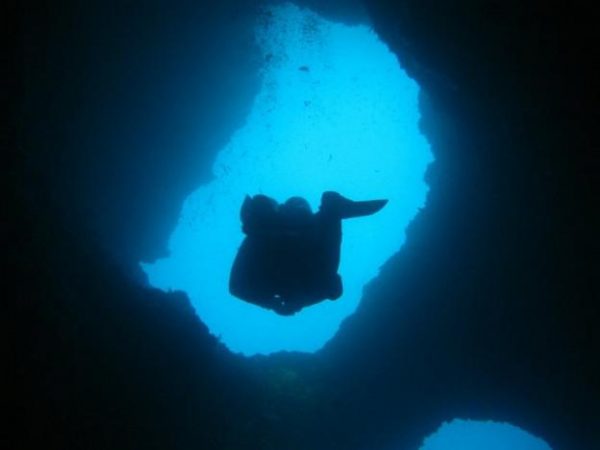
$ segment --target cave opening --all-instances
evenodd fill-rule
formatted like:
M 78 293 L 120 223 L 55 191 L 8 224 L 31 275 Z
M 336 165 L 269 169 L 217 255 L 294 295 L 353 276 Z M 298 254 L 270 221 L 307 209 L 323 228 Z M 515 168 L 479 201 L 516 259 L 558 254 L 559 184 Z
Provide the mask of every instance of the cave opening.
M 405 228 L 425 202 L 427 189 L 423 174 L 433 158 L 427 141 L 419 129 L 419 87 L 402 69 L 396 57 L 367 25 L 347 25 L 326 20 L 310 10 L 289 3 L 268 8 L 259 15 L 256 27 L 256 42 L 262 56 L 261 87 L 244 125 L 233 134 L 214 162 L 212 182 L 200 187 L 186 199 L 176 228 L 170 237 L 168 257 L 142 266 L 151 285 L 164 290 L 183 290 L 189 297 L 199 317 L 229 350 L 249 356 L 284 351 L 315 352 L 334 336 L 342 321 L 356 310 L 365 285 L 377 276 L 380 268 L 403 245 Z M 292 196 L 303 196 L 316 211 L 321 193 L 326 190 L 334 190 L 354 199 L 388 198 L 389 202 L 385 209 L 367 220 L 359 219 L 344 224 L 340 273 L 344 281 L 344 296 L 335 302 L 327 301 L 303 310 L 292 317 L 283 317 L 232 297 L 228 291 L 228 277 L 232 261 L 243 238 L 238 211 L 245 196 L 263 193 L 281 202 Z
M 449 422 L 445 422 L 439 429 L 425 439 L 419 450 L 478 450 L 482 449 L 493 450 L 552 450 L 550 446 L 543 440 L 529 433 L 518 427 L 508 423 L 489 421 L 481 421 L 456 419 Z

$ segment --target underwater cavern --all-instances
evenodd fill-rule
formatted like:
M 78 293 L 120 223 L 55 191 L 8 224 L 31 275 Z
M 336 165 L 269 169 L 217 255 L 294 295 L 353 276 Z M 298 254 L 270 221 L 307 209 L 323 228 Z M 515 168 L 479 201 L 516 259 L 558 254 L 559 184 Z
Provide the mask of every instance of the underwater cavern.
M 557 6 L 535 2 L 378 0 L 193 2 L 188 0 L 56 2 L 35 0 L 7 6 L 7 29 L 14 37 L 5 92 L 11 118 L 4 141 L 5 218 L 3 222 L 9 366 L 7 396 L 11 420 L 4 447 L 18 449 L 447 450 L 451 449 L 588 450 L 600 447 L 600 365 L 596 204 L 595 33 L 590 7 L 578 2 Z M 320 193 L 333 188 L 358 199 L 390 198 L 381 214 L 344 225 L 341 270 L 345 295 L 284 318 L 229 296 L 225 280 L 240 239 L 239 209 L 245 194 L 269 193 L 281 201 L 293 195 L 304 195 L 316 209 Z M 151 272 L 168 261 L 179 261 L 173 272 Z M 286 11 L 300 21 L 281 32 Z

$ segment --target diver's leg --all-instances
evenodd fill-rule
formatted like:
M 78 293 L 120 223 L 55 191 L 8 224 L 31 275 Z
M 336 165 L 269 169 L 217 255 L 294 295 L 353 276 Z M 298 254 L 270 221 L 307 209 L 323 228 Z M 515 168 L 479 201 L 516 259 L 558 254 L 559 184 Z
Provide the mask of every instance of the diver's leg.
M 331 300 L 336 300 L 341 297 L 343 291 L 343 287 L 341 278 L 339 274 L 335 273 L 334 275 L 330 277 L 326 285 L 327 289 L 325 293 L 327 298 Z
M 340 216 L 336 204 L 327 200 L 326 193 L 323 196 L 321 206 L 319 211 L 316 215 L 317 223 L 317 230 L 315 238 L 315 249 L 318 255 L 315 267 L 315 279 L 320 282 L 327 279 L 332 275 L 337 273 L 340 261 L 340 257 L 342 237 L 342 225 Z

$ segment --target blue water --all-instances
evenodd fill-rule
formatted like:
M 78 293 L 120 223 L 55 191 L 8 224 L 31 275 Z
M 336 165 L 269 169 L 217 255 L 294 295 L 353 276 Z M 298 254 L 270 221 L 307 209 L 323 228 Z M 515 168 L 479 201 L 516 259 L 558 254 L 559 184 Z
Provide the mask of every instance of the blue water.
M 245 355 L 266 354 L 283 350 L 312 352 L 322 347 L 337 331 L 342 321 L 357 309 L 364 285 L 377 276 L 380 266 L 403 245 L 405 228 L 425 202 L 427 190 L 423 177 L 427 166 L 432 160 L 429 144 L 419 131 L 418 86 L 401 68 L 396 58 L 368 26 L 348 26 L 327 21 L 308 10 L 288 4 L 274 7 L 257 20 L 256 39 L 263 55 L 262 86 L 244 126 L 235 132 L 226 146 L 220 152 L 212 168 L 214 179 L 191 194 L 185 202 L 177 226 L 169 240 L 170 256 L 155 263 L 142 265 L 152 285 L 165 290 L 182 290 L 188 294 L 198 315 L 215 335 L 231 350 Z M 327 301 L 304 310 L 292 317 L 284 317 L 231 297 L 228 292 L 229 269 L 242 238 L 238 210 L 246 194 L 264 193 L 280 201 L 296 195 L 305 197 L 315 210 L 324 190 L 334 190 L 354 199 L 388 198 L 390 203 L 377 215 L 345 221 L 340 272 L 344 281 L 345 295 L 335 302 Z
M 455 420 L 445 423 L 433 434 L 425 440 L 419 450 L 552 450 L 550 446 L 543 440 L 534 436 L 515 426 L 505 423 L 486 421 Z

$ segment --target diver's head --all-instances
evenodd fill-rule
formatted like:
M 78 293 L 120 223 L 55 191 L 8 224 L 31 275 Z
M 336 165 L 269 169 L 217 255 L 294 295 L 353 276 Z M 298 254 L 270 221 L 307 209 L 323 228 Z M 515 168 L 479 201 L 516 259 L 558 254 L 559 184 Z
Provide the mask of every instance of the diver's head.
M 312 217 L 312 212 L 308 201 L 301 197 L 296 196 L 290 198 L 284 203 L 279 207 L 279 211 L 282 217 L 296 223 L 301 222 L 308 220 Z
M 274 224 L 277 210 L 277 202 L 273 199 L 264 195 L 260 194 L 253 197 L 246 196 L 241 211 L 241 217 L 243 225 L 243 229 L 246 234 L 251 233 L 266 226 L 271 226 Z

